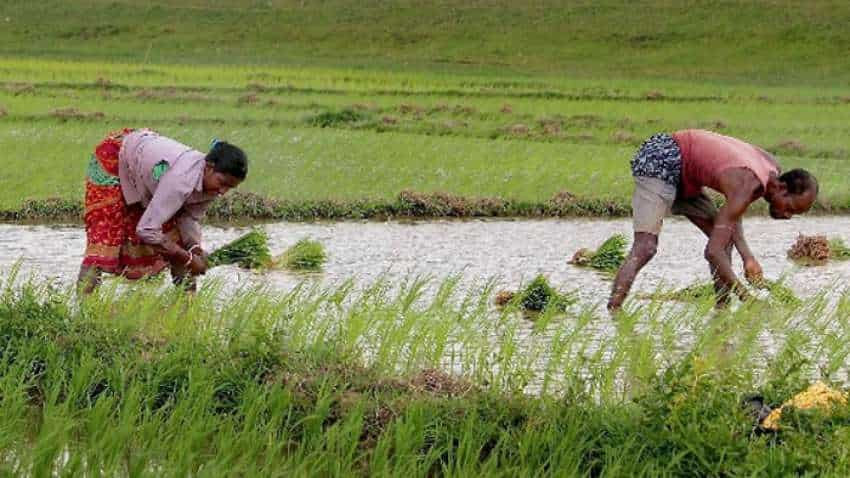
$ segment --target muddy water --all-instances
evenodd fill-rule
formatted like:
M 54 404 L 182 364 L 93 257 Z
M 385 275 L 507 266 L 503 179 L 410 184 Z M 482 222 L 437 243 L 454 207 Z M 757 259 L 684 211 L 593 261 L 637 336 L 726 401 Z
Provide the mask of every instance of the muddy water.
M 302 238 L 308 237 L 324 243 L 329 258 L 322 274 L 306 276 L 278 270 L 260 275 L 228 267 L 214 269 L 208 277 L 222 279 L 232 284 L 259 283 L 286 290 L 305 280 L 332 285 L 352 277 L 361 283 L 368 283 L 382 275 L 399 278 L 424 273 L 436 279 L 462 273 L 462 285 L 479 284 L 494 277 L 504 288 L 512 288 L 540 273 L 546 274 L 556 286 L 566 289 L 577 289 L 585 303 L 602 303 L 610 288 L 610 282 L 600 275 L 566 264 L 573 252 L 582 247 L 595 247 L 613 233 L 631 234 L 629 220 L 481 220 L 474 221 L 383 222 L 346 222 L 313 224 L 281 223 L 265 225 L 273 251 L 282 251 Z M 836 292 L 850 286 L 850 261 L 814 268 L 797 268 L 786 259 L 786 252 L 799 233 L 824 234 L 850 242 L 850 217 L 809 217 L 783 221 L 758 218 L 747 219 L 745 229 L 750 245 L 760 259 L 767 277 L 774 278 L 787 274 L 787 283 L 803 297 L 826 289 Z M 0 225 L 0 277 L 16 262 L 21 260 L 23 272 L 70 284 L 75 279 L 85 240 L 84 230 L 74 227 Z M 708 268 L 701 255 L 707 239 L 685 220 L 669 219 L 660 238 L 659 253 L 638 278 L 634 290 L 650 292 L 660 285 L 679 286 L 709 279 Z M 211 250 L 244 233 L 246 229 L 207 227 L 205 231 L 206 247 Z M 736 258 L 736 270 L 741 271 L 740 261 Z

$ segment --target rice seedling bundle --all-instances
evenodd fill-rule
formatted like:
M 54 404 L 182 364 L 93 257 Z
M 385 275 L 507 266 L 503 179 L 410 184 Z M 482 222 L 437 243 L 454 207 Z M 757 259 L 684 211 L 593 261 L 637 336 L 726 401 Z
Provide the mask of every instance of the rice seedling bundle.
M 291 270 L 314 271 L 319 271 L 326 260 L 326 254 L 323 246 L 319 242 L 307 239 L 301 239 L 295 245 L 290 248 L 274 261 L 275 265 L 281 266 Z
M 600 247 L 595 251 L 587 249 L 581 249 L 576 252 L 570 262 L 574 265 L 593 268 L 602 271 L 612 273 L 618 270 L 625 260 L 627 240 L 624 234 L 615 234 L 604 241 Z
M 572 293 L 564 293 L 560 292 L 551 286 L 543 275 L 539 275 L 524 288 L 518 292 L 506 291 L 502 291 L 496 294 L 495 303 L 499 306 L 505 306 L 511 303 L 517 303 L 524 311 L 539 312 L 551 308 L 562 311 L 577 301 L 577 297 Z
M 208 256 L 208 263 L 210 267 L 235 264 L 246 269 L 257 269 L 267 267 L 271 264 L 272 260 L 271 254 L 268 245 L 268 237 L 265 232 L 258 230 L 253 230 L 216 250 Z

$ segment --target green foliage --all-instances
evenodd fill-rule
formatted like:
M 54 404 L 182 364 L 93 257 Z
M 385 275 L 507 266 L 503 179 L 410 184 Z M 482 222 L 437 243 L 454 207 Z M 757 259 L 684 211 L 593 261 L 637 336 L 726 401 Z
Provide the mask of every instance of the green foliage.
M 275 260 L 275 264 L 292 270 L 315 271 L 321 270 L 322 266 L 326 260 L 326 254 L 323 246 L 320 242 L 307 239 L 301 239 L 294 245 L 288 249 L 285 253 Z
M 255 229 L 227 244 L 218 249 L 209 255 L 208 262 L 211 267 L 222 265 L 235 264 L 247 269 L 256 269 L 269 266 L 272 258 L 267 244 L 268 240 L 267 234 L 263 231 Z
M 646 294 L 642 296 L 644 298 L 661 301 L 698 302 L 713 299 L 715 295 L 715 291 L 713 282 L 704 282 L 702 283 L 695 283 L 680 289 L 671 291 Z
M 615 234 L 604 241 L 598 250 L 594 251 L 587 249 L 581 249 L 576 252 L 570 261 L 571 264 L 583 267 L 591 267 L 606 273 L 611 274 L 615 273 L 620 267 L 625 260 L 626 254 L 627 238 L 622 234 Z
M 160 63 L 221 64 L 229 67 L 284 64 L 345 67 L 348 82 L 352 72 L 363 69 L 395 69 L 435 70 L 438 74 L 480 72 L 492 75 L 505 71 L 520 71 L 524 75 L 679 79 L 797 85 L 811 83 L 847 84 L 850 63 L 842 55 L 850 34 L 846 32 L 850 11 L 845 4 L 821 0 L 802 3 L 781 4 L 765 1 L 703 5 L 681 10 L 659 0 L 626 7 L 614 0 L 599 1 L 594 8 L 552 0 L 530 3 L 477 3 L 403 0 L 388 8 L 358 9 L 363 5 L 353 0 L 333 0 L 322 2 L 278 1 L 260 4 L 254 0 L 234 0 L 180 4 L 142 3 L 120 0 L 107 4 L 117 11 L 133 7 L 138 16 L 116 17 L 102 2 L 46 0 L 37 4 L 18 0 L 4 2 L 5 27 L 0 32 L 0 55 L 9 56 L 80 58 L 146 65 Z M 753 19 L 748 29 L 738 27 L 739 18 Z M 623 30 L 622 25 L 641 25 L 640 31 Z M 135 19 L 144 18 L 150 28 L 140 28 Z M 43 8 L 59 14 L 45 18 Z M 223 20 L 239 18 L 238 26 Z M 565 32 L 570 33 L 570 41 L 563 41 Z
M 751 85 L 637 80 L 584 80 L 571 77 L 522 77 L 503 72 L 499 75 L 454 75 L 426 72 L 359 71 L 278 66 L 248 67 L 137 65 L 66 60 L 61 62 L 0 58 L 0 107 L 8 113 L 0 119 L 0 145 L 9 171 L 27 171 L 32 181 L 20 181 L 20 174 L 0 175 L 0 218 L 22 220 L 81 220 L 85 163 L 93 146 L 118 124 L 148 126 L 204 152 L 211 137 L 223 131 L 252 158 L 248 178 L 236 191 L 254 193 L 279 205 L 274 215 L 294 220 L 330 216 L 352 218 L 426 214 L 440 216 L 623 217 L 630 213 L 631 180 L 626 159 L 634 153 L 634 146 L 617 141 L 618 133 L 640 139 L 689 124 L 744 138 L 769 149 L 789 138 L 807 146 L 800 154 L 779 157 L 783 168 L 804 167 L 819 177 L 821 188 L 816 211 L 845 212 L 850 210 L 850 194 L 843 181 L 850 173 L 850 157 L 839 126 L 850 122 L 843 89 L 823 87 L 759 87 Z M 215 207 L 224 218 L 248 219 L 266 200 L 232 208 Z M 58 118 L 53 112 L 60 97 L 66 107 L 86 113 L 83 117 Z M 520 123 L 531 125 L 528 136 L 503 135 L 504 127 Z M 664 99 L 647 99 L 647 92 L 663 89 Z M 753 215 L 765 212 L 764 202 L 751 207 Z M 318 118 L 315 127 L 304 118 Z M 553 123 L 562 129 L 547 133 Z
M 526 286 L 517 295 L 514 300 L 521 305 L 523 309 L 537 312 L 546 310 L 548 308 L 555 310 L 565 310 L 569 306 L 575 303 L 577 299 L 574 294 L 563 294 L 551 286 L 542 274 L 536 277 Z
M 769 300 L 782 305 L 794 307 L 798 307 L 802 304 L 802 300 L 796 295 L 792 289 L 785 285 L 780 281 L 763 280 L 757 287 L 769 292 Z
M 608 272 L 616 272 L 625 260 L 627 240 L 624 234 L 615 234 L 606 240 L 593 255 L 590 261 L 590 266 L 596 269 Z
M 850 247 L 847 246 L 843 239 L 839 238 L 834 238 L 829 240 L 830 256 L 832 259 L 843 260 L 850 260 Z
M 451 282 L 436 285 L 440 292 L 427 300 L 421 295 L 427 284 L 415 280 L 396 289 L 382 282 L 354 291 L 350 284 L 334 290 L 298 290 L 271 296 L 241 290 L 223 302 L 215 290 L 188 297 L 177 290 L 141 287 L 123 292 L 103 289 L 82 301 L 54 287 L 32 283 L 16 285 L 13 276 L 0 288 L 0 444 L 0 471 L 12 475 L 132 475 L 182 476 L 194 474 L 264 476 L 301 470 L 306 474 L 361 476 L 490 476 L 499 475 L 548 476 L 554 470 L 567 476 L 789 476 L 806 475 L 845 476 L 850 469 L 850 407 L 837 407 L 829 413 L 786 409 L 778 433 L 758 435 L 755 419 L 740 402 L 755 393 L 775 407 L 806 387 L 816 375 L 842 366 L 850 345 L 834 336 L 834 326 L 847 326 L 847 297 L 835 309 L 789 316 L 744 308 L 704 320 L 690 315 L 643 315 L 635 320 L 622 316 L 611 333 L 595 334 L 598 317 L 579 311 L 568 320 L 547 322 L 546 333 L 530 331 L 522 319 L 509 314 L 495 317 L 474 303 L 485 303 L 490 290 L 458 293 Z M 460 378 L 435 369 L 448 363 L 462 364 L 469 374 Z M 551 288 L 536 279 L 534 297 L 551 297 Z M 775 341 L 776 352 L 764 362 L 763 337 Z M 674 341 L 682 329 L 691 334 L 685 342 Z
M 641 298 L 660 301 L 698 302 L 712 300 L 715 298 L 715 291 L 713 282 L 701 282 L 692 284 L 680 289 L 671 291 L 664 291 L 647 294 L 643 294 Z M 779 281 L 764 280 L 754 286 L 758 289 L 766 290 L 768 293 L 768 300 L 773 303 L 780 305 L 792 307 L 798 307 L 804 302 L 795 294 L 793 290 Z

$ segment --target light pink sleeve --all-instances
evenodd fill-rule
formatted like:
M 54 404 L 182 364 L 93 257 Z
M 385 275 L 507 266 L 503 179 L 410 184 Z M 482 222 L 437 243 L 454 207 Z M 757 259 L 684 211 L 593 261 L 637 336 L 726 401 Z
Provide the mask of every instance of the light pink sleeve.
M 179 214 L 176 220 L 178 228 L 181 238 L 185 245 L 200 245 L 202 240 L 202 233 L 200 223 L 210 202 L 206 201 L 205 202 L 186 204 L 183 209 Z
M 187 199 L 194 190 L 194 185 L 189 183 L 185 176 L 171 172 L 164 174 L 153 195 L 136 229 L 137 234 L 143 242 L 152 245 L 161 245 L 164 241 L 164 235 L 162 231 L 162 225 L 172 219 L 183 206 Z

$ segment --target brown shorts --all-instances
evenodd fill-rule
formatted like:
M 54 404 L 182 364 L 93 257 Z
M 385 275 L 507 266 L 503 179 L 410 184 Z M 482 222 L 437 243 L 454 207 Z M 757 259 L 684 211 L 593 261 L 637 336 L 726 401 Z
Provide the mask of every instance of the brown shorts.
M 651 177 L 635 176 L 635 188 L 632 200 L 634 231 L 659 235 L 662 227 L 664 217 L 670 214 L 696 217 L 713 220 L 717 214 L 717 209 L 713 202 L 705 194 L 692 198 L 683 199 L 677 197 L 676 188 L 660 179 Z

